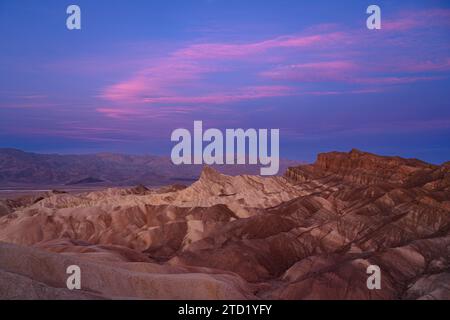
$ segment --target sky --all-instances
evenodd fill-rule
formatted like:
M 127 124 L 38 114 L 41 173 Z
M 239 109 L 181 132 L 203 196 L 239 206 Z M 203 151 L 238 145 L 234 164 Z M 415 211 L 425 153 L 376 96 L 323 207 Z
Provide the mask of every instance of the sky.
M 133 0 L 72 0 L 0 0 L 0 146 L 45 153 L 77 153 L 110 152 L 169 155 L 173 144 L 170 140 L 171 132 L 178 128 L 193 129 L 193 120 L 202 120 L 205 128 L 280 128 L 280 155 L 284 158 L 313 162 L 318 152 L 345 151 L 355 148 L 379 154 L 418 158 L 433 163 L 450 161 L 450 1 L 382 1 L 216 0 Z M 368 30 L 366 8 L 374 3 L 381 8 L 382 30 Z M 81 30 L 68 30 L 66 9 L 71 3 L 81 7 Z

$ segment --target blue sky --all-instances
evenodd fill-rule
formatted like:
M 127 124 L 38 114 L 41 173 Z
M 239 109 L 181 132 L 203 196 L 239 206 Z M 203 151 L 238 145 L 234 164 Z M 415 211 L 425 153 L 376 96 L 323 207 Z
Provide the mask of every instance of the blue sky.
M 357 148 L 377 153 L 415 157 L 436 163 L 450 160 L 450 91 L 450 4 L 446 1 L 231 1 L 220 0 L 164 1 L 46 1 L 0 0 L 0 146 L 39 152 L 82 153 L 105 151 L 170 155 L 170 134 L 176 127 L 192 128 L 193 120 L 203 120 L 204 126 L 223 128 L 280 128 L 282 157 L 310 161 L 320 152 Z M 82 30 L 70 31 L 66 29 L 66 7 L 71 4 L 80 5 L 82 12 Z M 382 30 L 367 30 L 365 9 L 373 2 L 382 9 Z

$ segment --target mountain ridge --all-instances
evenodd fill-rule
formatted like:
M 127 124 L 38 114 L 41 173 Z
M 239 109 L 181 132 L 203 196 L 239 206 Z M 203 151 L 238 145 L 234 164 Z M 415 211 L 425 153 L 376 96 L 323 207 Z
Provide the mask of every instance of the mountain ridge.
M 194 182 L 201 175 L 202 165 L 187 165 L 175 166 L 168 157 L 149 155 L 132 155 L 116 153 L 73 154 L 43 154 L 28 152 L 12 148 L 0 148 L 0 185 L 4 186 L 25 184 L 46 185 L 65 185 L 91 177 L 104 181 L 103 186 L 127 186 L 140 184 L 156 186 L 170 184 L 177 182 Z M 233 175 L 245 174 L 258 174 L 260 165 L 219 165 L 214 167 L 225 173 Z M 280 175 L 289 166 L 300 162 L 289 160 L 280 160 Z

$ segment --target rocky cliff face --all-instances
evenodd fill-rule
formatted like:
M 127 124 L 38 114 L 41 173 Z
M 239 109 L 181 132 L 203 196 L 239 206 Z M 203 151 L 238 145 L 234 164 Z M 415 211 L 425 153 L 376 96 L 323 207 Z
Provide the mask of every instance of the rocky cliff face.
M 416 159 L 405 159 L 398 157 L 384 157 L 360 151 L 355 149 L 348 153 L 335 152 L 319 154 L 315 165 L 294 167 L 287 170 L 286 175 L 294 180 L 303 181 L 309 177 L 314 178 L 324 177 L 328 175 L 332 175 L 336 178 L 345 182 L 361 185 L 370 185 L 384 183 L 395 185 L 420 186 L 434 179 L 441 179 L 444 172 L 445 166 L 439 166 L 431 165 Z M 439 171 L 442 173 L 440 176 Z
M 38 282 L 44 286 L 40 292 L 33 292 L 33 296 L 67 297 L 64 287 L 65 261 L 82 264 L 89 276 L 83 297 L 179 298 L 364 299 L 450 299 L 450 168 L 448 164 L 437 166 L 415 160 L 379 156 L 355 150 L 348 153 L 330 153 L 318 155 L 317 163 L 289 168 L 284 177 L 225 176 L 210 168 L 205 168 L 199 180 L 187 188 L 173 187 L 151 190 L 143 188 L 106 190 L 81 194 L 50 194 L 36 202 L 18 207 L 0 219 L 0 240 L 11 244 L 1 244 L 0 281 L 7 283 L 14 278 L 26 287 Z M 382 271 L 381 290 L 369 290 L 366 285 L 367 275 L 366 270 L 369 265 L 378 265 Z M 16 262 L 28 255 L 32 258 L 28 264 Z M 52 270 L 53 277 L 44 276 L 41 269 Z M 12 288 L 3 297 L 14 297 Z M 27 297 L 31 291 L 15 293 Z

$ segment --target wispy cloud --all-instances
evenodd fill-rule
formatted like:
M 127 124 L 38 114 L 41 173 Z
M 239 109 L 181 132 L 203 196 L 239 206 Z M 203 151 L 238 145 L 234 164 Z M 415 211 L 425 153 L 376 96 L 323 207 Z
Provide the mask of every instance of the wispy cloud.
M 258 42 L 238 44 L 225 44 L 215 43 L 193 44 L 170 53 L 168 57 L 155 60 L 148 65 L 142 67 L 141 70 L 128 79 L 105 88 L 100 96 L 111 101 L 116 101 L 138 103 L 165 103 L 169 102 L 176 103 L 193 103 L 200 102 L 213 103 L 245 100 L 261 97 L 273 96 L 274 91 L 277 91 L 276 95 L 280 94 L 279 86 L 264 85 L 259 87 L 267 89 L 267 94 L 254 92 L 257 85 L 250 83 L 247 89 L 238 89 L 234 94 L 221 91 L 216 93 L 191 96 L 178 94 L 180 88 L 189 88 L 196 81 L 204 81 L 205 87 L 209 87 L 206 78 L 210 75 L 220 73 L 235 72 L 249 63 L 266 63 L 272 58 L 267 52 L 273 49 L 279 50 L 312 47 L 319 45 L 328 45 L 342 41 L 343 33 L 335 33 L 299 36 L 285 36 Z M 235 65 L 227 67 L 227 61 L 236 61 Z M 242 60 L 246 60 L 242 66 L 238 63 Z M 290 90 L 284 90 L 286 93 Z
M 446 9 L 436 8 L 437 9 L 414 10 L 408 10 L 401 13 L 398 17 L 391 19 L 387 19 L 383 24 L 383 28 L 389 31 L 409 31 L 411 30 L 425 27 L 428 28 L 435 26 L 450 26 L 450 10 Z
M 335 81 L 349 81 L 356 71 L 360 69 L 354 62 L 348 61 L 322 61 L 318 62 L 315 62 L 282 66 L 277 67 L 271 70 L 262 72 L 261 76 L 270 78 L 276 80 L 289 80 L 303 82 L 312 82 Z
M 402 13 L 396 17 L 387 19 L 377 37 L 379 43 L 367 39 L 367 34 L 359 30 L 354 30 L 333 24 L 313 26 L 302 33 L 295 35 L 285 35 L 253 42 L 221 43 L 217 42 L 195 43 L 179 48 L 153 60 L 146 60 L 138 71 L 123 80 L 104 88 L 98 96 L 112 103 L 109 107 L 96 110 L 112 117 L 133 116 L 141 115 L 137 107 L 121 109 L 121 105 L 143 105 L 151 107 L 188 105 L 192 108 L 199 106 L 225 104 L 249 100 L 299 95 L 356 94 L 375 92 L 381 90 L 380 86 L 388 86 L 444 79 L 439 75 L 430 75 L 425 73 L 447 72 L 450 68 L 450 58 L 432 50 L 415 59 L 413 54 L 400 61 L 389 51 L 372 61 L 368 61 L 367 55 L 371 47 L 376 47 L 382 52 L 383 37 L 392 40 L 393 34 L 399 39 L 410 39 L 415 34 L 404 32 L 422 25 L 442 27 L 448 25 L 450 10 L 431 9 L 427 10 Z M 345 88 L 325 88 L 320 83 L 331 83 L 346 84 Z M 316 87 L 306 89 L 301 85 L 317 83 Z M 239 80 L 226 82 L 220 81 L 221 77 Z M 333 49 L 333 54 L 326 53 Z

